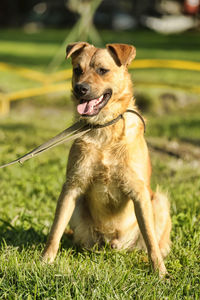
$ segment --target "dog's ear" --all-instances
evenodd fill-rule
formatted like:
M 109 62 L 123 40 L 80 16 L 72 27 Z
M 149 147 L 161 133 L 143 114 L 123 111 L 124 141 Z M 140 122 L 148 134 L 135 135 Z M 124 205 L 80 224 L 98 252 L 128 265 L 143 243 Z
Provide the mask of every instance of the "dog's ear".
M 72 43 L 67 46 L 66 51 L 66 58 L 68 58 L 73 54 L 78 51 L 83 49 L 85 46 L 90 45 L 86 42 L 75 42 L 77 43 Z
M 132 45 L 124 44 L 107 44 L 106 47 L 116 62 L 119 66 L 123 65 L 128 66 L 135 57 L 136 55 L 136 49 Z

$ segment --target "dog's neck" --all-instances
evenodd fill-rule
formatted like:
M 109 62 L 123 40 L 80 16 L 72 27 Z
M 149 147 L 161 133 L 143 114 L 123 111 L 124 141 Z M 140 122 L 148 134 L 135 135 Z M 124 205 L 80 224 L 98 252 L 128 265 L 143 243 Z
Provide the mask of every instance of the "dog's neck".
M 131 103 L 125 111 L 120 114 L 115 118 L 111 119 L 109 117 L 109 121 L 104 123 L 100 125 L 100 129 L 97 124 L 92 125 L 94 130 L 88 132 L 83 136 L 80 139 L 88 143 L 94 143 L 100 150 L 104 146 L 109 145 L 109 143 L 118 143 L 119 141 L 123 141 L 123 138 L 127 139 L 127 136 L 131 134 L 132 138 L 139 131 L 145 132 L 145 124 L 144 120 L 138 111 L 133 99 L 132 99 Z

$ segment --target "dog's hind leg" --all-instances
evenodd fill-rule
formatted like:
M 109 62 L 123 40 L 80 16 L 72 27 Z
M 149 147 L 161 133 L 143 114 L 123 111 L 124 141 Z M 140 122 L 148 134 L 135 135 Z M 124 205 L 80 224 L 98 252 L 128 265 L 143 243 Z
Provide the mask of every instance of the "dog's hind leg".
M 74 233 L 73 237 L 74 243 L 82 246 L 86 248 L 91 248 L 94 244 L 94 242 L 92 232 L 92 219 L 90 215 L 89 209 L 87 207 L 87 203 L 84 198 L 84 196 L 81 196 L 77 201 L 77 203 L 71 219 L 69 224 Z
M 152 201 L 152 207 L 153 211 L 154 223 L 155 232 L 159 247 L 163 258 L 166 257 L 170 250 L 171 240 L 170 241 L 171 224 L 170 211 L 170 207 L 168 197 L 157 189 L 157 191 L 153 194 Z M 142 236 L 140 233 L 140 236 L 137 242 L 137 247 L 141 249 L 146 249 L 146 247 Z
M 154 216 L 155 230 L 161 253 L 163 257 L 166 257 L 170 250 L 171 241 L 170 240 L 171 224 L 170 211 L 170 207 L 168 197 L 163 193 L 161 193 L 157 188 L 157 190 L 154 194 L 152 201 L 153 211 Z
M 147 186 L 145 186 L 144 182 L 139 179 L 138 180 L 132 181 L 127 182 L 126 187 L 127 187 L 132 185 L 132 191 L 128 187 L 129 195 L 133 201 L 135 210 L 135 214 L 138 222 L 139 227 L 146 245 L 149 257 L 152 263 L 154 270 L 158 270 L 161 278 L 167 273 L 166 269 L 160 249 L 155 231 L 153 207 L 151 201 L 151 196 L 149 190 Z
M 91 216 L 87 203 L 86 199 L 84 197 L 86 196 L 81 196 L 77 201 L 77 203 L 74 211 L 69 224 L 74 233 L 73 235 L 74 243 L 80 245 L 85 248 L 88 249 L 92 248 L 96 243 L 100 247 L 103 243 L 103 235 L 98 232 L 95 228 L 94 222 Z

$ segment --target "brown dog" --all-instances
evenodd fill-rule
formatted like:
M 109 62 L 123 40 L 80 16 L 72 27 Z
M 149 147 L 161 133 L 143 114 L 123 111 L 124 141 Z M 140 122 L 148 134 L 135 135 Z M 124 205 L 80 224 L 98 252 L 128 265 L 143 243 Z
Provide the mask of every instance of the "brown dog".
M 150 186 L 151 166 L 147 147 L 143 136 L 144 128 L 142 121 L 136 114 L 125 113 L 127 109 L 136 109 L 133 97 L 132 83 L 127 68 L 128 64 L 134 59 L 136 52 L 133 46 L 122 44 L 108 44 L 105 49 L 99 49 L 85 42 L 78 42 L 67 46 L 67 58 L 72 57 L 73 71 L 73 92 L 79 116 L 91 124 L 104 124 L 114 119 L 122 113 L 124 117 L 114 124 L 103 128 L 95 129 L 75 140 L 70 152 L 67 170 L 67 177 L 62 189 L 58 202 L 54 221 L 43 256 L 45 260 L 52 262 L 57 254 L 60 240 L 69 221 L 74 233 L 75 242 L 80 244 L 84 247 L 91 247 L 95 244 L 109 243 L 112 248 L 121 249 L 146 248 L 154 269 L 159 271 L 161 277 L 167 272 L 163 260 L 170 250 L 170 236 L 171 224 L 168 200 L 166 196 L 158 191 L 152 192 Z

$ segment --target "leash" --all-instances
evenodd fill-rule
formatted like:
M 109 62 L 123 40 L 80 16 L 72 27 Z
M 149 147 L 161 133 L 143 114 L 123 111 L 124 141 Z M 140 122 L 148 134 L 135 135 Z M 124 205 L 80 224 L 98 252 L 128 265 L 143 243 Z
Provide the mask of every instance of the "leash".
M 84 121 L 81 121 L 77 122 L 54 137 L 34 149 L 21 157 L 15 160 L 0 166 L 0 169 L 14 164 L 18 162 L 18 163 L 22 164 L 27 160 L 38 155 L 47 150 L 67 141 L 75 139 L 94 129 L 98 129 L 106 127 L 111 125 L 117 122 L 121 119 L 123 118 L 123 114 L 120 114 L 119 116 L 112 120 L 104 124 L 97 124 L 95 125 L 87 124 L 86 125 Z M 145 133 L 146 127 L 145 122 L 143 118 L 137 111 L 131 109 L 127 109 L 124 113 L 128 113 L 127 112 L 135 114 L 140 118 L 143 123 Z

